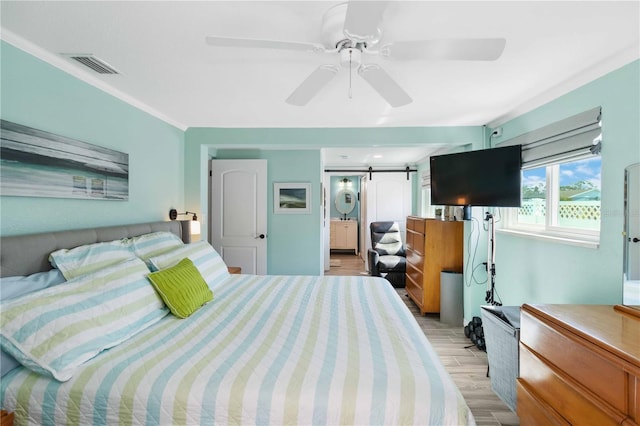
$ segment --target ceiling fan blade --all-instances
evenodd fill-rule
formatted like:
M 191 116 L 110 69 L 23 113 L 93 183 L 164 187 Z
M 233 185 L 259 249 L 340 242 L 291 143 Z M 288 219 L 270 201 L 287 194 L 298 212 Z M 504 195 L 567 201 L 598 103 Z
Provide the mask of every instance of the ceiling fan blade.
M 319 52 L 325 52 L 325 47 L 319 44 L 303 42 L 294 42 L 271 40 L 237 38 L 213 36 L 208 36 L 206 39 L 206 43 L 213 46 L 228 47 L 251 48 L 263 48 L 289 50 Z
M 353 0 L 348 2 L 345 21 L 343 31 L 346 37 L 353 41 L 360 42 L 374 43 L 378 41 L 381 35 L 382 16 L 387 6 L 388 1 L 371 1 Z
M 361 65 L 358 70 L 359 75 L 363 78 L 393 107 L 398 107 L 406 105 L 412 102 L 412 98 L 378 65 L 375 64 L 368 64 L 364 65 Z
M 306 78 L 294 91 L 286 100 L 287 103 L 297 106 L 304 106 L 328 83 L 332 80 L 340 69 L 337 65 L 321 65 Z
M 492 61 L 498 59 L 503 52 L 506 42 L 505 38 L 489 38 L 485 39 L 453 39 L 433 40 L 407 41 L 395 42 L 381 47 L 381 54 L 392 59 L 407 60 L 459 60 L 482 61 Z

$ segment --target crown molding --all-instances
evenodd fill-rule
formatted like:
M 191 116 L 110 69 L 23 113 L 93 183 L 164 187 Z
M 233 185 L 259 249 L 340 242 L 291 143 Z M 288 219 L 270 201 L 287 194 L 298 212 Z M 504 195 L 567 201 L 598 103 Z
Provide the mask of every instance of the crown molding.
M 0 39 L 66 73 L 128 104 L 161 120 L 166 123 L 179 129 L 184 131 L 188 128 L 184 124 L 176 121 L 141 101 L 117 89 L 73 64 L 64 58 L 48 51 L 4 28 L 0 26 Z

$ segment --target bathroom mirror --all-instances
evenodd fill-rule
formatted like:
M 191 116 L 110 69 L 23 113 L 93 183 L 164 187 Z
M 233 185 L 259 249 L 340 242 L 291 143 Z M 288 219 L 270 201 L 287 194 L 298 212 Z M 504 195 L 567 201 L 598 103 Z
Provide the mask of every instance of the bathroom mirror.
M 624 245 L 623 268 L 623 304 L 628 305 L 640 305 L 640 163 L 636 163 L 625 168 L 624 187 L 624 224 L 623 241 Z
M 336 195 L 335 200 L 335 204 L 336 210 L 340 213 L 345 215 L 350 213 L 354 210 L 357 200 L 356 195 L 353 191 L 344 189 L 346 190 L 340 190 Z

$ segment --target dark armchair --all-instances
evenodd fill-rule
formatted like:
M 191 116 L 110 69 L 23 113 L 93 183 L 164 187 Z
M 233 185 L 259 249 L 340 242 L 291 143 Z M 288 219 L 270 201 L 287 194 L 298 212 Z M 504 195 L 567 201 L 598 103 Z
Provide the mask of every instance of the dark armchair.
M 380 276 L 385 278 L 395 287 L 405 287 L 406 256 L 402 241 L 400 229 L 397 222 L 389 221 L 382 222 L 371 222 L 370 227 L 372 248 L 368 249 L 368 255 L 370 274 L 374 276 Z

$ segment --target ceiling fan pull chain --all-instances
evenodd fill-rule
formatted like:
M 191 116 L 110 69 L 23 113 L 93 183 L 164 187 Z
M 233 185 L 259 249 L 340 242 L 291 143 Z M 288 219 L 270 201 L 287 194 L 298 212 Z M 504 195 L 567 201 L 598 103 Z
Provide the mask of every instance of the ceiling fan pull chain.
M 349 49 L 349 85 L 348 98 L 351 99 L 352 99 L 352 53 L 352 49 Z

